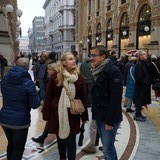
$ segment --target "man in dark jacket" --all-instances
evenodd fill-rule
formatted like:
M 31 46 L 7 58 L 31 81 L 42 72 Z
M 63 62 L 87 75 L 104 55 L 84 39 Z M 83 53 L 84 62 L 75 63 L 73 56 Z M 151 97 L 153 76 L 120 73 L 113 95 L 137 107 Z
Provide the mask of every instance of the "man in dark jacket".
M 98 130 L 103 146 L 103 150 L 105 158 L 106 159 L 118 160 L 117 155 L 116 150 L 114 145 L 115 139 L 115 137 L 121 121 L 122 121 L 122 110 L 121 103 L 122 99 L 123 81 L 122 75 L 120 71 L 113 63 L 108 57 L 108 53 L 107 49 L 103 46 L 96 46 L 92 48 L 91 47 L 91 52 L 92 62 L 95 68 L 94 69 L 93 74 L 94 78 L 94 82 L 92 92 L 92 113 L 93 119 L 97 121 L 96 122 Z
M 33 69 L 34 75 L 35 80 L 39 82 L 40 93 L 40 97 L 42 101 L 43 100 L 45 95 L 47 82 L 46 83 L 47 77 L 47 63 L 48 53 L 45 51 L 43 51 L 41 55 L 41 59 L 35 64 Z
M 140 49 L 137 53 L 138 61 L 136 64 L 135 69 L 135 102 L 136 110 L 134 118 L 134 120 L 139 121 L 146 121 L 146 117 L 142 115 L 141 110 L 142 106 L 144 106 L 151 103 L 150 83 L 150 81 L 148 69 L 146 59 L 147 61 L 147 53 L 145 51 L 141 50 Z

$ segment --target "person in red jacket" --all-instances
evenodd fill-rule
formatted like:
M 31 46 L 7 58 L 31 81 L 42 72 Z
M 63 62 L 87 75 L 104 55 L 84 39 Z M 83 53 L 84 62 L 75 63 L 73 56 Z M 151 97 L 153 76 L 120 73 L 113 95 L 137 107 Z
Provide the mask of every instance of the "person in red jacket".
M 57 67 L 57 73 L 54 73 L 50 79 L 48 83 L 46 95 L 44 100 L 43 115 L 43 119 L 48 121 L 48 132 L 51 133 L 56 134 L 57 138 L 58 148 L 60 159 L 60 160 L 64 160 L 66 159 L 71 160 L 75 160 L 76 158 L 76 135 L 81 132 L 80 131 L 80 122 L 84 123 L 88 120 L 88 116 L 86 100 L 86 87 L 85 82 L 82 76 L 79 72 L 79 69 L 77 68 L 75 58 L 73 54 L 69 52 L 63 54 Z M 82 102 L 85 107 L 85 112 L 81 113 L 83 114 L 74 115 L 70 113 L 70 108 L 71 106 L 70 99 L 74 99 L 74 98 L 78 99 L 79 98 Z M 68 92 L 67 94 L 66 90 L 67 88 Z

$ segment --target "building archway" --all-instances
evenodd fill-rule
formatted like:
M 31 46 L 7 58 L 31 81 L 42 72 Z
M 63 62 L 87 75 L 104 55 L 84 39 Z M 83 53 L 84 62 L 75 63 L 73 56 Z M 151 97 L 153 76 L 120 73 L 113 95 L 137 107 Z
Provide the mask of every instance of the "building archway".
M 121 57 L 120 56 L 125 54 L 126 52 L 126 48 L 129 42 L 129 17 L 127 12 L 124 12 L 121 18 L 119 30 L 119 49 L 118 53 L 119 55 L 117 56 Z
M 108 50 L 108 51 L 112 51 L 111 50 L 113 43 L 113 25 L 112 18 L 109 18 L 108 23 L 107 21 L 106 35 L 106 46 Z
M 11 43 L 11 39 L 9 31 L 8 20 L 7 20 L 5 15 L 1 14 L 0 15 L 0 51 L 3 56 L 7 59 L 8 63 L 8 65 L 10 65 L 14 63 L 15 57 L 14 49 Z
M 101 45 L 101 23 L 99 23 L 97 24 L 96 33 L 96 45 Z
M 88 36 L 87 40 L 88 46 L 88 55 L 92 46 L 92 32 L 91 25 L 88 30 Z
M 149 5 L 148 4 L 144 4 L 141 9 L 139 13 L 137 25 L 136 41 L 136 49 L 141 49 L 147 51 L 148 51 L 148 44 L 150 43 L 151 37 L 151 22 L 150 17 L 151 19 L 151 9 Z

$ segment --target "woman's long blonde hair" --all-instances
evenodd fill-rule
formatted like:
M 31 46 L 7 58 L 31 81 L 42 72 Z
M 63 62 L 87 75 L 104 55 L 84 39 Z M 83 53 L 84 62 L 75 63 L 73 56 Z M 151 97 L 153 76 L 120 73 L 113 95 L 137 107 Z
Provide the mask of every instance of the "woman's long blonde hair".
M 70 52 L 66 52 L 62 54 L 64 55 L 61 56 L 60 62 L 57 66 L 57 86 L 62 86 L 64 78 L 63 73 L 63 69 L 64 71 L 65 67 L 63 64 L 64 61 L 66 61 L 66 57 L 71 54 L 74 55 Z M 77 66 L 76 68 L 70 71 L 70 74 L 79 74 L 79 69 Z

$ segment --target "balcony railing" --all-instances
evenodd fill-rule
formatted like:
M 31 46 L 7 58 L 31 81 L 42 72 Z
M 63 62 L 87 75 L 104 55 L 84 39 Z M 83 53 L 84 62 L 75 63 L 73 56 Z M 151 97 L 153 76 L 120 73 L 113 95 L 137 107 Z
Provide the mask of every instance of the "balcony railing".
M 73 25 L 60 25 L 59 28 L 60 31 L 66 30 L 71 29 L 69 30 L 74 30 L 75 28 L 75 26 Z
M 60 6 L 59 8 L 59 12 L 63 12 L 65 10 L 69 10 L 74 11 L 75 10 L 75 6 L 73 5 L 63 5 L 65 6 Z

